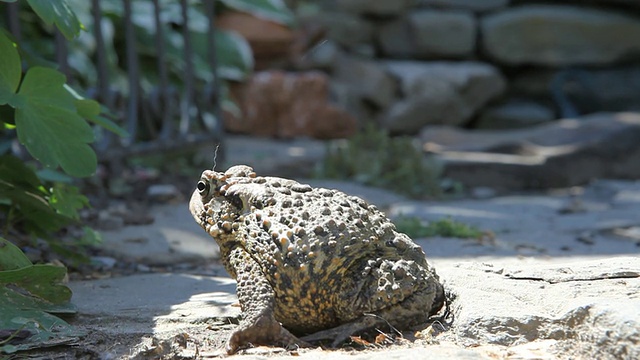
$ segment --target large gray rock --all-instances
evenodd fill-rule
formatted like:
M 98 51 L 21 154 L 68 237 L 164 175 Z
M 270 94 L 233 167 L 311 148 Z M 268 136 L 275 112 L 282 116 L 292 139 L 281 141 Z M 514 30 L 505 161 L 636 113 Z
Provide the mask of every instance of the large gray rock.
M 640 356 L 640 296 L 640 257 L 624 257 L 589 261 L 583 261 L 560 264 L 547 264 L 529 265 L 525 263 L 500 265 L 489 263 L 462 263 L 456 268 L 445 268 L 436 266 L 447 287 L 455 296 L 452 308 L 455 318 L 452 329 L 456 337 L 464 344 L 490 343 L 504 345 L 514 345 L 543 339 L 556 342 L 556 351 L 579 358 L 636 359 Z
M 358 121 L 358 125 L 360 128 L 364 125 L 370 122 L 375 118 L 378 111 L 375 106 L 373 106 L 365 100 L 363 100 L 362 95 L 358 89 L 358 87 L 348 82 L 344 82 L 334 79 L 331 83 L 331 97 L 332 101 L 346 110 L 354 116 Z
M 551 121 L 555 119 L 554 111 L 548 107 L 538 103 L 530 101 L 518 100 L 514 100 L 489 108 L 483 111 L 475 122 L 475 128 L 482 129 L 510 129 L 527 127 Z
M 395 58 L 458 58 L 470 56 L 475 51 L 476 35 L 476 19 L 471 13 L 458 11 L 424 10 L 418 10 L 388 23 L 381 28 L 379 34 L 379 41 L 381 49 L 384 55 Z
M 406 17 L 401 17 L 390 21 L 381 26 L 378 32 L 378 41 L 381 52 L 388 57 L 401 58 L 410 58 L 415 55 L 414 40 L 410 38 L 412 30 L 408 20 Z
M 589 2 L 593 3 L 600 4 L 608 6 L 633 7 L 640 7 L 640 1 L 638 0 L 592 0 Z M 558 3 L 575 3 L 575 1 L 573 0 L 559 0 L 555 2 Z
M 504 78 L 497 69 L 487 64 L 475 62 L 425 62 L 403 61 L 387 61 L 386 65 L 390 72 L 400 80 L 401 89 L 404 99 L 395 103 L 383 117 L 382 122 L 384 127 L 394 132 L 411 134 L 417 132 L 423 127 L 430 124 L 438 124 L 459 125 L 470 119 L 473 115 L 489 101 L 500 95 L 506 87 Z
M 482 42 L 485 52 L 490 56 L 501 62 L 512 65 L 533 64 L 559 66 L 583 64 L 596 65 L 606 65 L 640 52 L 640 18 L 619 13 L 581 7 L 563 6 L 532 5 L 514 8 L 486 16 L 481 20 Z
M 414 0 L 396 0 L 392 1 L 386 0 L 336 0 L 332 1 L 329 1 L 328 4 L 322 4 L 326 7 L 334 8 L 338 10 L 360 14 L 379 16 L 393 16 L 401 14 L 413 5 Z
M 504 7 L 509 4 L 509 0 L 417 0 L 418 6 L 461 9 L 470 10 L 478 12 L 481 12 L 499 9 Z
M 334 67 L 333 80 L 347 84 L 357 96 L 381 109 L 386 109 L 394 100 L 397 87 L 394 79 L 388 72 L 385 66 L 373 61 L 345 55 L 339 57 Z
M 342 51 L 339 45 L 332 40 L 326 40 L 315 46 L 303 56 L 295 59 L 295 65 L 297 70 L 316 70 L 321 69 L 330 72 L 335 64 Z
M 545 97 L 553 101 L 562 110 L 568 107 L 579 114 L 590 113 L 596 111 L 640 111 L 640 66 L 633 65 L 599 69 L 583 69 L 549 70 L 538 69 L 525 71 L 514 76 L 510 84 L 513 91 L 533 97 Z
M 414 40 L 415 52 L 416 57 L 432 58 L 441 57 L 449 58 L 454 57 L 466 57 L 472 54 L 475 50 L 475 45 L 477 32 L 476 19 L 471 13 L 465 12 L 449 11 L 427 10 L 420 10 L 409 13 L 408 18 L 409 24 L 412 30 L 410 38 Z
M 374 29 L 373 24 L 357 14 L 346 12 L 329 11 L 331 12 L 320 12 L 312 21 L 316 22 L 322 26 L 327 30 L 327 38 L 347 48 L 350 48 L 358 44 L 370 44 L 373 40 Z
M 640 178 L 640 113 L 599 113 L 576 119 L 567 119 L 523 130 L 485 131 L 469 131 L 445 127 L 425 129 L 421 135 L 425 148 L 437 154 L 445 162 L 444 169 L 445 176 L 458 180 L 469 186 L 486 186 L 505 189 L 555 188 L 579 185 L 598 178 Z

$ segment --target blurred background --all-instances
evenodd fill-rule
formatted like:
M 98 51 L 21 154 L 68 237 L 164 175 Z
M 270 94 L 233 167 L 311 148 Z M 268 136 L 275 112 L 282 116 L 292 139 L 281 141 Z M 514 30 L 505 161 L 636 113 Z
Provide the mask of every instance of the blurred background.
M 557 2 L 493 0 L 412 0 L 254 1 L 232 0 L 208 1 L 83 1 L 67 0 L 68 6 L 83 26 L 77 37 L 67 41 L 56 28 L 40 21 L 26 2 L 3 3 L 4 28 L 20 42 L 26 63 L 56 67 L 67 76 L 68 84 L 104 106 L 114 122 L 128 133 L 120 138 L 100 129 L 95 145 L 103 171 L 121 173 L 134 165 L 140 156 L 162 152 L 164 159 L 179 150 L 209 148 L 204 165 L 211 168 L 213 144 L 221 144 L 217 152 L 222 165 L 227 134 L 243 134 L 253 137 L 287 139 L 346 139 L 366 131 L 381 131 L 391 136 L 410 136 L 420 152 L 439 155 L 445 175 L 464 185 L 515 189 L 572 186 L 600 176 L 635 177 L 640 170 L 603 169 L 599 171 L 575 169 L 561 171 L 565 166 L 555 167 L 556 176 L 540 174 L 551 171 L 534 166 L 578 151 L 590 142 L 621 141 L 612 131 L 623 127 L 613 114 L 640 110 L 640 3 L 634 0 Z M 295 177 L 316 175 L 358 177 L 358 162 L 346 164 L 335 159 L 324 166 L 296 167 Z M 580 131 L 557 124 L 558 119 L 581 119 Z M 590 114 L 608 112 L 607 119 L 593 120 Z M 613 157 L 631 154 L 631 144 Z M 514 179 L 500 180 L 496 173 L 509 175 L 512 171 Z M 477 152 L 502 155 L 478 157 Z M 191 155 L 178 162 L 194 162 Z M 522 131 L 490 131 L 507 129 L 526 129 Z M 499 169 L 478 170 L 485 165 Z M 176 164 L 161 171 L 177 170 Z M 596 158 L 591 166 L 602 167 Z

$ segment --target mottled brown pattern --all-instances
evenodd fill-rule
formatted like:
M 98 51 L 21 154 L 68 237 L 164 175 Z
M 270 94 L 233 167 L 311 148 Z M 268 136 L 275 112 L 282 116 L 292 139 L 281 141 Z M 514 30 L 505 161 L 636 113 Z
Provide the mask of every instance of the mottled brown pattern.
M 224 173 L 205 170 L 190 201 L 190 209 L 195 219 L 219 244 L 225 269 L 238 281 L 237 290 L 244 318 L 227 343 L 227 352 L 232 353 L 245 344 L 306 345 L 304 341 L 292 334 L 303 335 L 317 332 L 302 339 L 310 341 L 332 338 L 337 345 L 354 332 L 388 323 L 398 328 L 406 328 L 423 323 L 442 306 L 444 298 L 442 287 L 435 272 L 426 261 L 424 251 L 406 235 L 395 231 L 395 226 L 374 206 L 359 198 L 334 190 L 315 188 L 291 180 L 272 177 L 258 177 L 249 166 L 233 166 Z

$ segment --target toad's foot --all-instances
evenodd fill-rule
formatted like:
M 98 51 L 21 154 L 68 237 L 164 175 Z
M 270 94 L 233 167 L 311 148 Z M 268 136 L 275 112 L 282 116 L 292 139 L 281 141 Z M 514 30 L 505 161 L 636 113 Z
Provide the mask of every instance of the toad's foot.
M 367 330 L 386 323 L 384 320 L 375 315 L 365 314 L 364 316 L 354 321 L 340 325 L 331 329 L 323 330 L 300 338 L 305 341 L 312 342 L 322 340 L 333 340 L 331 347 L 335 348 L 355 334 L 362 331 Z
M 235 330 L 234 330 L 226 344 L 225 349 L 228 354 L 233 354 L 237 352 L 239 348 L 249 344 L 258 345 L 268 345 L 281 346 L 287 348 L 292 346 L 307 347 L 311 345 L 292 334 L 271 316 L 263 315 L 250 324 L 242 324 Z

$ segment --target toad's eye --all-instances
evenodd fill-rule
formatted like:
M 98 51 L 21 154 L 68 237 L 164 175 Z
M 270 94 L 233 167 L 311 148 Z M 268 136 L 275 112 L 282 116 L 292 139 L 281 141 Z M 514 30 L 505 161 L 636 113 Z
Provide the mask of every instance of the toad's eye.
M 209 192 L 210 188 L 210 186 L 208 182 L 200 181 L 197 184 L 197 189 L 200 195 L 203 196 L 207 196 Z

